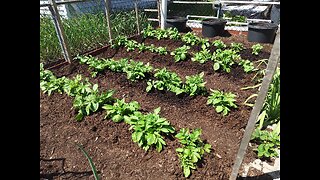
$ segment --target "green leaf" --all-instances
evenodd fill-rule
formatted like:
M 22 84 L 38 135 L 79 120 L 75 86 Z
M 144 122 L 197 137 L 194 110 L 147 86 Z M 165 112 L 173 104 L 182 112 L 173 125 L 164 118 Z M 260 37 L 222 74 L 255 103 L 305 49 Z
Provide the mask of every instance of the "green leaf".
M 220 64 L 218 63 L 214 63 L 213 67 L 215 71 L 219 69 L 220 68 Z
M 207 153 L 210 153 L 211 149 L 211 145 L 209 144 L 205 144 L 203 148 Z
M 185 150 L 182 148 L 176 148 L 176 152 L 179 152 L 181 153 Z
M 184 172 L 184 176 L 187 177 L 191 176 L 190 175 L 190 168 L 185 166 L 183 172 Z
M 159 114 L 161 109 L 161 107 L 157 107 L 159 108 L 154 109 L 154 114 Z
M 117 114 L 116 115 L 112 117 L 112 120 L 115 122 L 120 122 L 124 119 L 123 118 L 121 115 Z
M 223 106 L 217 106 L 216 109 L 217 113 L 221 113 L 219 112 L 223 111 L 224 107 L 223 109 Z

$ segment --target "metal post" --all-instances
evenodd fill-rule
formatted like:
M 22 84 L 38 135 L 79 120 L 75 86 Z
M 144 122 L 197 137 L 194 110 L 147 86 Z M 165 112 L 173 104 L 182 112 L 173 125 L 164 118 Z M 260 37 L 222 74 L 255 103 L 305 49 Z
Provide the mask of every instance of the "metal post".
M 266 96 L 276 68 L 280 59 L 280 27 L 279 27 L 271 53 L 264 78 L 254 106 L 251 112 L 249 120 L 245 130 L 245 132 L 238 151 L 232 170 L 229 180 L 236 180 L 238 173 L 239 170 L 242 162 L 248 145 L 255 127 L 256 121 L 261 110 L 263 106 L 264 102 Z
M 136 21 L 138 34 L 140 35 L 139 19 L 138 10 L 137 1 L 139 0 L 134 0 L 135 11 L 136 15 Z
M 108 29 L 109 36 L 109 40 L 112 40 L 113 39 L 112 34 L 111 28 L 110 15 L 110 6 L 111 0 L 104 0 L 105 2 L 105 8 L 106 18 Z
M 65 60 L 70 64 L 71 62 L 71 55 L 69 47 L 67 41 L 66 37 L 62 23 L 57 7 L 55 0 L 50 0 L 48 1 L 50 5 L 48 7 L 52 15 L 54 21 L 55 29 L 57 33 L 58 38 L 62 49 Z
M 165 27 L 166 20 L 167 16 L 167 0 L 161 0 L 160 12 L 161 16 L 161 29 L 164 29 Z
M 161 25 L 161 23 L 160 10 L 161 12 L 160 7 L 160 0 L 157 0 L 157 13 L 158 23 L 158 27 L 162 26 Z

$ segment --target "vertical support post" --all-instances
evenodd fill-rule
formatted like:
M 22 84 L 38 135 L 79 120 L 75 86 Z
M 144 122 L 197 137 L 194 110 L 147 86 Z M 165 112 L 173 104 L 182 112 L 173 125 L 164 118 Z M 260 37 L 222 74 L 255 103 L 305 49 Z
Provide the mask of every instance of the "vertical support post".
M 138 9 L 137 2 L 139 0 L 134 0 L 135 11 L 136 17 L 137 30 L 139 35 L 140 35 L 139 19 Z
M 165 27 L 166 20 L 167 16 L 167 0 L 161 0 L 160 12 L 161 16 L 161 29 L 164 29 Z
M 111 0 L 104 0 L 105 2 L 105 8 L 106 18 L 108 29 L 109 36 L 109 40 L 112 40 L 113 39 L 112 34 L 111 28 L 110 15 L 110 9 L 111 11 L 110 6 Z
M 71 62 L 71 55 L 70 51 L 66 37 L 65 33 L 60 16 L 57 8 L 57 4 L 56 4 L 55 0 L 50 0 L 48 1 L 50 5 L 48 7 L 52 15 L 55 27 L 55 29 L 57 33 L 58 38 L 62 49 L 65 60 L 70 64 Z
M 161 11 L 160 6 L 160 0 L 157 0 L 157 12 L 158 24 L 159 28 L 161 26 L 161 22 L 160 11 Z
M 273 76 L 277 66 L 280 59 L 280 26 L 277 32 L 275 40 L 269 59 L 269 61 L 267 67 L 265 76 L 264 77 L 255 103 L 250 115 L 247 126 L 246 127 L 245 132 L 238 151 L 232 170 L 229 180 L 236 180 L 238 173 L 239 170 L 241 165 L 248 145 L 255 127 L 256 121 L 263 106 L 266 95 L 267 95 L 270 84 L 273 78 Z

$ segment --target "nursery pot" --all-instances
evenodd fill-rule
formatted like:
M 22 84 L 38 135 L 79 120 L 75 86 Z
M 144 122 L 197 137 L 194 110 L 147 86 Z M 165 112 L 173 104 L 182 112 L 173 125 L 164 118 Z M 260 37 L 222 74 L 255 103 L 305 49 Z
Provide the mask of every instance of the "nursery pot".
M 278 26 L 277 24 L 273 23 L 264 22 L 261 22 L 257 23 L 249 23 L 248 26 L 248 34 L 247 38 L 249 42 L 268 43 L 273 43 Z
M 223 35 L 225 26 L 227 22 L 226 20 L 222 19 L 206 19 L 202 21 L 202 35 L 205 37 L 213 37 Z
M 186 26 L 187 18 L 183 17 L 175 16 L 171 17 L 168 17 L 166 20 L 166 28 L 171 28 L 169 27 L 178 28 L 176 29 L 180 32 L 182 32 L 186 31 Z

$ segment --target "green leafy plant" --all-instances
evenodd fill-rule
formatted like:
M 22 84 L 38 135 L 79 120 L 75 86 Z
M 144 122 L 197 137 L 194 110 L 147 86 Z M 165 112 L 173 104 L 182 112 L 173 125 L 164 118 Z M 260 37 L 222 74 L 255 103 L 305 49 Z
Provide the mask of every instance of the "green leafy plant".
M 148 64 L 150 63 L 144 64 L 142 63 L 144 62 L 137 62 L 132 60 L 131 59 L 130 64 L 126 64 L 126 65 L 123 69 L 123 73 L 124 71 L 127 75 L 127 79 L 134 81 L 138 79 L 143 79 L 145 76 L 145 74 L 150 72 L 154 69 Z
M 240 60 L 238 64 L 238 65 L 242 66 L 245 72 L 247 73 L 252 72 L 255 68 L 253 64 L 254 63 L 248 60 Z
M 181 47 L 177 48 L 169 54 L 173 56 L 174 56 L 175 62 L 177 62 L 185 60 L 187 58 L 187 54 L 188 54 L 187 50 L 191 49 L 190 48 L 189 46 L 184 45 Z
M 123 58 L 117 61 L 115 60 L 110 60 L 108 63 L 108 67 L 111 71 L 118 72 L 123 72 L 124 68 L 126 67 L 128 63 L 128 59 L 127 58 Z
M 66 81 L 66 77 L 64 76 L 60 78 L 51 77 L 53 78 L 49 80 L 51 81 L 41 81 L 40 84 L 40 88 L 44 93 L 48 93 L 48 97 L 49 96 L 53 93 L 51 92 L 57 92 L 61 94 L 62 94 L 63 91 L 63 87 Z
M 154 70 L 157 72 L 153 76 L 157 79 L 155 80 L 150 80 L 147 82 L 147 86 L 146 91 L 148 92 L 153 88 L 160 90 L 167 90 L 176 93 L 176 95 L 183 93 L 184 91 L 182 87 L 182 81 L 181 79 L 176 73 L 168 71 L 166 68 L 162 68 L 164 69 L 158 69 Z
M 278 155 L 278 151 L 277 153 L 278 148 L 280 145 L 280 136 L 279 132 L 275 131 L 261 130 L 258 128 L 257 127 L 252 135 L 252 136 L 251 140 L 256 143 L 259 144 L 257 148 L 254 150 L 258 152 L 258 156 L 259 158 L 264 157 L 268 158 L 271 157 L 277 157 Z
M 114 39 L 115 40 L 110 41 L 112 49 L 113 48 L 118 48 L 124 46 L 128 43 L 128 40 L 126 36 L 120 35 L 118 36 Z
M 146 28 L 144 30 L 143 28 L 142 35 L 144 38 L 150 37 L 154 37 L 155 35 L 155 29 L 150 25 L 152 24 L 148 24 Z
M 187 33 L 183 35 L 182 34 L 181 40 L 185 43 L 189 45 L 193 45 L 192 46 L 199 44 L 200 38 L 198 36 L 191 32 L 189 32 Z
M 209 153 L 210 153 L 211 149 L 211 145 L 203 143 L 203 142 L 200 138 L 202 131 L 200 128 L 195 129 L 190 133 L 188 128 L 182 128 L 176 136 L 175 136 L 179 141 L 182 145 L 182 147 L 181 148 L 177 148 L 176 151 L 180 160 L 181 165 L 185 177 L 189 177 L 191 173 L 191 169 L 196 169 L 196 163 L 200 160 L 201 160 L 204 154 L 204 152 Z
M 157 49 L 154 44 L 150 44 L 152 45 L 147 46 L 147 50 L 151 51 L 152 52 L 157 52 Z
M 167 29 L 166 30 L 170 39 L 175 40 L 177 40 L 181 38 L 181 37 L 177 29 L 178 28 L 173 28 L 171 27 Z
M 206 90 L 205 86 L 206 82 L 204 82 L 203 75 L 204 77 L 204 72 L 200 72 L 202 73 L 190 76 L 186 76 L 186 80 L 184 85 L 183 86 L 184 91 L 190 95 L 191 96 L 192 96 L 206 92 Z
M 132 134 L 132 141 L 138 143 L 138 146 L 143 148 L 146 152 L 151 146 L 156 146 L 156 151 L 160 152 L 166 144 L 162 135 L 163 134 L 169 135 L 170 133 L 174 133 L 175 130 L 165 118 L 160 117 L 159 113 L 161 109 L 160 107 L 159 107 L 155 109 L 153 113 L 149 113 L 145 115 L 138 111 L 135 111 L 132 115 L 128 116 L 124 116 L 124 121 L 129 124 L 131 125 L 130 130 L 133 129 L 134 131 Z
M 87 77 L 82 83 L 82 76 L 78 74 L 78 75 L 75 76 L 73 80 L 69 79 L 66 79 L 64 84 L 63 85 L 63 90 L 68 96 L 72 96 L 73 97 L 79 94 L 86 95 L 84 94 L 88 94 L 91 92 L 91 88 L 89 87 L 93 86 L 89 83 L 89 79 Z
M 217 49 L 213 54 L 211 59 L 214 61 L 213 68 L 215 72 L 221 68 L 222 68 L 222 70 L 228 73 L 230 72 L 231 68 L 231 67 L 235 62 L 237 60 L 241 59 L 240 55 L 238 54 L 234 51 L 230 49 L 223 50 L 219 49 Z
M 139 53 L 143 52 L 147 50 L 147 46 L 143 43 L 139 43 L 137 46 L 139 50 Z
M 194 54 L 194 56 L 190 59 L 194 62 L 198 62 L 202 64 L 206 62 L 212 58 L 212 55 L 208 49 L 202 49 L 202 50 Z
M 106 110 L 106 116 L 103 118 L 110 118 L 115 122 L 121 122 L 124 118 L 125 115 L 128 115 L 127 116 L 132 114 L 136 111 L 140 109 L 140 106 L 138 102 L 134 101 L 132 101 L 128 103 L 125 102 L 125 99 L 120 99 L 122 100 L 116 99 L 115 103 L 113 105 L 107 104 L 101 107 Z
M 99 177 L 97 172 L 96 167 L 95 167 L 92 159 L 89 155 L 81 145 L 77 143 L 74 144 L 81 150 L 81 151 L 87 159 L 88 161 L 94 176 L 95 180 L 99 180 Z
M 257 55 L 262 51 L 263 47 L 262 45 L 258 43 L 259 44 L 256 44 L 251 47 L 252 49 L 252 54 Z
M 245 48 L 242 43 L 231 43 L 230 48 L 236 52 L 239 52 L 243 50 L 244 48 L 245 50 Z
M 155 47 L 155 52 L 161 55 L 166 55 L 168 53 L 166 47 L 157 47 L 156 49 Z
M 221 40 L 216 40 L 214 41 L 213 41 L 212 45 L 218 48 L 219 49 L 223 49 L 227 47 L 225 43 Z
M 99 94 L 98 87 L 98 86 L 96 83 L 94 86 L 93 84 L 92 90 L 89 94 L 81 95 L 83 94 L 76 95 L 74 101 L 73 100 L 73 105 L 78 111 L 78 113 L 76 117 L 76 120 L 81 121 L 85 115 L 90 115 L 91 112 L 95 112 L 103 105 L 109 103 L 113 103 L 114 99 L 112 96 L 114 93 L 114 91 L 113 90 L 109 90 L 103 93 Z
M 205 38 L 199 38 L 199 44 L 201 45 L 201 49 L 203 50 L 209 48 L 210 46 L 210 44 L 209 39 Z
M 137 43 L 138 44 L 136 41 L 132 40 L 128 40 L 125 44 L 125 46 L 127 49 L 127 51 L 134 51 L 134 49 L 138 47 Z
M 228 92 L 224 93 L 223 91 L 214 90 L 210 89 L 211 92 L 209 96 L 208 97 L 207 103 L 208 105 L 212 105 L 214 106 L 217 113 L 221 113 L 222 111 L 223 116 L 227 115 L 229 112 L 231 107 L 232 108 L 237 108 L 237 106 L 235 103 L 236 100 L 235 99 L 236 95 L 232 94 L 234 93 Z

